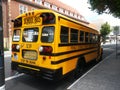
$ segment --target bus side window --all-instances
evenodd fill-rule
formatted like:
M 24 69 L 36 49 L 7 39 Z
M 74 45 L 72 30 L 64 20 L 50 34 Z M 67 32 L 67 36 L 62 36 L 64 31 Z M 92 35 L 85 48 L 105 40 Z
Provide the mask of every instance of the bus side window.
M 93 35 L 94 34 L 90 33 L 90 38 L 89 36 L 90 40 L 90 43 L 93 43 Z
M 87 32 L 85 32 L 85 43 L 88 43 L 89 41 L 89 33 Z
M 61 43 L 68 43 L 69 39 L 68 41 L 69 35 L 69 28 L 67 27 L 61 26 L 61 30 L 60 37 Z
M 71 28 L 71 32 L 70 35 L 71 35 L 70 38 L 71 36 L 70 41 L 72 43 L 78 43 L 78 30 L 76 29 Z
M 96 43 L 96 34 L 93 34 L 93 43 Z
M 82 31 L 80 31 L 80 42 L 84 42 L 84 32 Z
M 99 37 L 100 36 L 96 35 L 96 43 L 100 42 L 99 41 Z

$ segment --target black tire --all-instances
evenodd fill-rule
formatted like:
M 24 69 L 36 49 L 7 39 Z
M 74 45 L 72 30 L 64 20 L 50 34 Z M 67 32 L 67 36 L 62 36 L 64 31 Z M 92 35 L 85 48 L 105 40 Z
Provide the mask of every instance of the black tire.
M 99 59 L 95 61 L 97 62 L 95 63 L 98 63 L 103 60 L 102 54 L 101 54 Z
M 85 64 L 84 60 L 78 60 L 78 62 L 76 66 L 76 68 L 74 72 L 74 78 L 77 79 L 81 76 L 83 75 Z

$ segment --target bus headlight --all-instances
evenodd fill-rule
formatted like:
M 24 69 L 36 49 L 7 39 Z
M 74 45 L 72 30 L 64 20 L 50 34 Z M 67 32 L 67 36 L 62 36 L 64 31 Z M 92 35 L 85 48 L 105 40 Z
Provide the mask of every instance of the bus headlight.
M 40 53 L 41 52 L 43 52 L 43 47 L 41 45 L 39 48 Z
M 20 45 L 17 45 L 16 48 L 18 51 L 20 49 Z

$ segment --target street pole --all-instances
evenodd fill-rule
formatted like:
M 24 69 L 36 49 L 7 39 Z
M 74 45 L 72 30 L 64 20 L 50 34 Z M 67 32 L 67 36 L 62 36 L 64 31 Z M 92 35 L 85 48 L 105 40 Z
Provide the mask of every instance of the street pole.
M 116 59 L 117 57 L 117 32 L 116 34 Z
M 3 42 L 3 21 L 2 17 L 3 19 L 2 14 L 2 0 L 0 0 L 0 90 L 5 90 L 5 80 L 4 67 L 4 55 Z

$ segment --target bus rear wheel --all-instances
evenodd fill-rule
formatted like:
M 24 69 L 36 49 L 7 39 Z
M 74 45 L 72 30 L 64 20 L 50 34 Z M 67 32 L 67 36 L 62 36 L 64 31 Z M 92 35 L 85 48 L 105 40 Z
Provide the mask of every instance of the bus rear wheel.
M 77 79 L 81 76 L 82 76 L 84 71 L 85 65 L 85 64 L 84 60 L 79 60 L 76 66 L 76 68 L 74 72 L 74 78 Z

